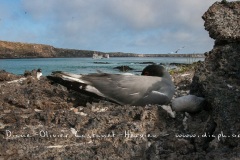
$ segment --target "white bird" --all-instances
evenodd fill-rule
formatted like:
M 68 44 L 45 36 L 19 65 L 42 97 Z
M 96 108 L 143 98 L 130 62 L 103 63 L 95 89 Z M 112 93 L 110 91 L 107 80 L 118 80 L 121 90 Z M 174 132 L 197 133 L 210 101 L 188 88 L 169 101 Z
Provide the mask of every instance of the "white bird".
M 42 75 L 42 71 L 43 70 L 39 69 L 37 71 L 37 79 L 40 80 L 40 78 Z

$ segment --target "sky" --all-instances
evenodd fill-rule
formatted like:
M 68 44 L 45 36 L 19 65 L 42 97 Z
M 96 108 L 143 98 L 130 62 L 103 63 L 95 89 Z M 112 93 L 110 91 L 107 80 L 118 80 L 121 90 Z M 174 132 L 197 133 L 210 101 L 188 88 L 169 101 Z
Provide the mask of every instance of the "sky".
M 157 54 L 174 52 L 179 48 L 183 48 L 177 53 L 202 53 L 210 51 L 213 48 L 214 40 L 209 37 L 208 33 L 204 28 L 204 22 L 202 18 L 203 13 L 217 0 L 209 0 L 205 1 L 199 0 L 0 0 L 0 40 L 9 41 L 31 43 L 47 44 L 59 48 L 77 49 L 86 50 L 92 50 L 106 52 L 118 52 L 148 54 Z

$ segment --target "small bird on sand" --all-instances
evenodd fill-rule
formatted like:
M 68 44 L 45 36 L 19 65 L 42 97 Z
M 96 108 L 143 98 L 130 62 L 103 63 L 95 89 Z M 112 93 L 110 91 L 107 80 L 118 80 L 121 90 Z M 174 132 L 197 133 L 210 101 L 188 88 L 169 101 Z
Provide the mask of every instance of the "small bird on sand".
M 42 70 L 39 68 L 37 71 L 37 79 L 40 80 L 40 78 L 42 75 Z
M 142 71 L 142 75 L 125 75 L 117 74 L 97 73 L 85 75 L 81 75 L 64 72 L 59 71 L 55 72 L 50 76 L 47 76 L 49 79 L 58 81 L 70 88 L 72 87 L 89 92 L 108 99 L 121 105 L 144 106 L 150 104 L 166 104 L 170 102 L 172 98 L 175 91 L 175 88 L 170 75 L 163 66 L 157 65 L 149 65 Z

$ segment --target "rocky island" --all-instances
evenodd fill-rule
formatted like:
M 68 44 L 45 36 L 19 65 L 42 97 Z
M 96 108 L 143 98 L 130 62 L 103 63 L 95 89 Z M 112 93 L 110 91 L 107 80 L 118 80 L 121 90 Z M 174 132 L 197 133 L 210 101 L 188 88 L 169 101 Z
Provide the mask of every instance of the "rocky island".
M 5 71 L 0 71 L 0 159 L 97 159 L 146 159 L 150 160 L 167 159 L 201 160 L 210 159 L 240 159 L 240 145 L 240 114 L 238 110 L 240 103 L 240 26 L 239 22 L 240 12 L 240 1 L 223 3 L 217 2 L 213 4 L 203 16 L 205 27 L 209 32 L 210 36 L 215 39 L 215 44 L 213 49 L 205 54 L 206 58 L 205 62 L 199 62 L 190 67 L 180 71 L 171 71 L 176 89 L 174 98 L 190 94 L 204 97 L 207 103 L 203 110 L 193 114 L 178 112 L 174 115 L 169 112 L 170 105 L 156 106 L 155 105 L 142 107 L 136 106 L 122 106 L 81 93 L 70 90 L 63 86 L 53 82 L 42 76 L 40 80 L 36 80 L 36 70 L 22 76 L 14 75 Z M 50 54 L 51 47 L 47 49 Z
M 92 57 L 93 55 L 96 51 L 86 50 L 69 49 L 57 48 L 54 47 L 49 45 L 40 44 L 36 44 L 24 43 L 16 42 L 0 41 L 0 59 L 24 58 L 63 58 L 84 57 Z M 103 56 L 110 55 L 110 57 L 204 57 L 204 55 L 203 54 L 199 54 L 193 53 L 195 54 L 139 54 L 131 53 L 113 52 L 107 53 L 101 52 L 97 52 Z

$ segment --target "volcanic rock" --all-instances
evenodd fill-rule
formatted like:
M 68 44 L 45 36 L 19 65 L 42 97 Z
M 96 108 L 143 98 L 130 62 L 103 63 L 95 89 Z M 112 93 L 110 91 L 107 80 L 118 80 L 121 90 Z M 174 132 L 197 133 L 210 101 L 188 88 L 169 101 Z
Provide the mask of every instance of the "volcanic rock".
M 217 2 L 213 4 L 203 16 L 204 21 L 205 19 L 205 25 L 204 23 L 205 29 L 210 32 L 209 33 L 210 37 L 216 40 L 216 42 L 222 41 L 229 42 L 233 42 L 240 41 L 240 22 L 239 18 L 240 12 L 239 7 L 240 9 L 240 3 L 238 2 L 233 2 L 221 3 Z
M 221 137 L 217 140 L 220 144 L 214 149 L 219 149 L 223 146 L 238 149 L 240 144 L 240 138 L 236 138 L 235 135 L 239 135 L 240 129 L 240 123 L 239 119 L 240 115 L 239 109 L 240 101 L 240 34 L 240 0 L 235 2 L 221 3 L 217 2 L 213 4 L 203 16 L 205 23 L 205 27 L 211 37 L 215 39 L 215 44 L 213 49 L 209 52 L 205 53 L 206 58 L 204 62 L 199 64 L 196 69 L 192 84 L 191 93 L 196 95 L 205 97 L 210 105 L 211 113 L 211 119 L 217 126 L 214 132 L 216 134 L 221 134 Z
M 118 67 L 114 67 L 114 69 L 118 69 L 119 71 L 126 72 L 130 70 L 132 70 L 134 69 L 128 66 L 116 66 Z

